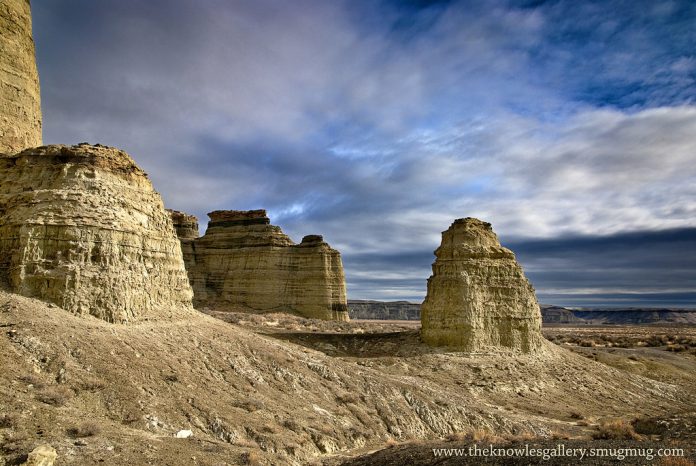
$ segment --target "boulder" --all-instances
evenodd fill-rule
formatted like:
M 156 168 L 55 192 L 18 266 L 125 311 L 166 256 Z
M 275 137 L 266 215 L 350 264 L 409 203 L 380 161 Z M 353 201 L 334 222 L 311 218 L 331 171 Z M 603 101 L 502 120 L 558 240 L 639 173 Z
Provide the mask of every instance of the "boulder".
M 0 156 L 0 278 L 13 292 L 53 303 L 76 314 L 90 314 L 110 322 L 124 323 L 143 318 L 150 318 L 179 309 L 191 309 L 192 290 L 188 282 L 180 246 L 169 215 L 165 211 L 160 195 L 154 190 L 147 176 L 124 151 L 97 145 L 80 144 L 76 146 L 53 145 L 24 150 L 18 154 Z
M 47 444 L 42 444 L 44 445 L 40 445 L 30 452 L 27 459 L 23 464 L 23 466 L 53 466 L 53 465 L 57 458 L 57 454 L 56 450 L 52 446 Z
M 421 307 L 422 340 L 429 345 L 453 347 L 463 351 L 474 352 L 497 348 L 508 348 L 526 353 L 535 351 L 541 347 L 543 340 L 541 332 L 541 314 L 533 288 L 526 278 L 512 251 L 501 246 L 490 224 L 474 218 L 457 219 L 442 235 L 442 243 L 435 253 L 436 259 L 432 267 L 433 273 L 427 284 L 427 295 Z
M 13 153 L 29 147 L 39 146 L 42 142 L 42 120 L 40 102 L 39 80 L 35 58 L 35 50 L 32 32 L 31 10 L 29 0 L 3 0 L 0 4 L 0 153 Z
M 185 226 L 192 224 L 191 216 L 177 212 L 172 212 L 172 217 L 179 233 L 187 269 L 194 292 L 194 306 L 241 310 L 251 312 L 291 312 L 310 318 L 329 320 L 348 320 L 345 281 L 340 253 L 328 245 L 320 235 L 306 235 L 300 244 L 296 244 L 277 226 L 271 225 L 265 210 L 236 211 L 227 210 L 208 213 L 210 218 L 205 236 L 191 239 L 192 228 Z

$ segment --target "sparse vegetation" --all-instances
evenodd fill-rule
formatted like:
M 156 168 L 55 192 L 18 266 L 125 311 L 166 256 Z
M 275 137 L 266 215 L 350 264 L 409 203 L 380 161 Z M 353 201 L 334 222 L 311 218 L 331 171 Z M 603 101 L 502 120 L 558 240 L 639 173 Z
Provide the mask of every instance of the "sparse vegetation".
M 666 430 L 665 424 L 660 423 L 659 419 L 653 418 L 637 418 L 632 421 L 632 425 L 634 429 L 638 434 L 647 435 L 658 435 L 663 434 Z
M 244 409 L 249 412 L 255 412 L 260 410 L 264 408 L 264 403 L 258 400 L 249 399 L 247 400 L 242 400 L 234 404 L 234 406 Z
M 245 465 L 256 466 L 261 464 L 261 458 L 259 454 L 255 451 L 247 451 L 242 453 L 241 458 L 241 463 Z
M 296 433 L 297 433 L 301 432 L 302 428 L 300 424 L 296 421 L 291 419 L 286 419 L 288 420 L 283 421 L 283 426 L 291 430 Z
M 13 432 L 11 431 L 3 435 L 3 439 L 0 443 L 0 451 L 8 454 L 21 452 L 26 450 L 26 445 L 30 440 L 26 434 L 22 432 Z M 19 462 L 14 464 L 21 464 L 22 461 Z
M 358 402 L 361 398 L 357 395 L 352 393 L 344 393 L 336 396 L 336 400 L 337 402 L 345 404 L 354 403 Z
M 605 421 L 599 425 L 597 432 L 593 434 L 593 439 L 633 440 L 639 440 L 643 438 L 640 435 L 636 433 L 632 424 L 626 420 L 620 419 Z
M 17 426 L 18 419 L 16 415 L 12 414 L 9 414 L 5 413 L 5 414 L 0 415 L 0 428 L 13 428 Z
M 42 402 L 50 405 L 59 406 L 63 406 L 73 397 L 73 392 L 65 387 L 61 386 L 56 386 L 47 388 L 37 395 L 37 399 Z
M 487 429 L 475 429 L 467 435 L 467 440 L 479 443 L 493 443 L 491 444 L 499 443 L 505 439 L 493 433 Z
M 696 466 L 696 463 L 688 459 L 683 457 L 673 456 L 661 457 L 658 466 Z
M 35 389 L 39 390 L 45 387 L 46 384 L 35 374 L 27 374 L 19 377 L 18 379 L 26 384 L 26 385 L 31 386 Z
M 82 390 L 92 392 L 103 390 L 107 385 L 101 380 L 95 378 L 91 378 L 82 381 L 79 385 L 79 389 Z
M 97 423 L 93 422 L 87 422 L 78 426 L 69 428 L 67 432 L 70 436 L 80 438 L 89 437 L 97 435 L 101 432 L 101 428 Z
M 612 328 L 611 331 L 603 328 L 584 329 L 581 333 L 568 333 L 554 329 L 544 329 L 545 337 L 550 341 L 559 345 L 587 347 L 623 348 L 646 347 L 660 348 L 672 352 L 683 352 L 696 349 L 696 337 L 686 335 L 681 336 L 669 333 L 651 334 L 642 333 L 631 335 L 626 335 Z

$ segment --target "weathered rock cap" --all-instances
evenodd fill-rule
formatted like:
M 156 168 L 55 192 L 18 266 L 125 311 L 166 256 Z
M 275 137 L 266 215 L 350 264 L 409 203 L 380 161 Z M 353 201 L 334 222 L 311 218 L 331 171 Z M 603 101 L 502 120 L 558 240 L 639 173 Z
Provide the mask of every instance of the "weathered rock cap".
M 302 238 L 302 243 L 300 243 L 306 245 L 315 244 L 320 244 L 324 242 L 324 237 L 321 235 L 307 235 Z
M 199 237 L 199 226 L 197 217 L 177 210 L 167 209 L 167 211 L 170 215 L 179 240 L 188 239 L 194 239 Z
M 98 144 L 81 143 L 76 145 L 49 145 L 26 149 L 16 154 L 2 154 L 5 163 L 13 163 L 19 166 L 39 163 L 43 164 L 47 163 L 58 165 L 67 164 L 85 166 L 108 171 L 129 178 L 133 177 L 138 178 L 143 177 L 147 178 L 147 174 L 143 171 L 127 153 L 119 149 Z
M 435 252 L 436 257 L 441 260 L 457 260 L 469 258 L 475 259 L 483 257 L 496 258 L 507 258 L 514 259 L 516 255 L 510 250 L 501 246 L 499 240 L 490 223 L 471 217 L 457 219 L 451 224 L 450 228 L 442 233 L 442 242 L 440 246 Z
M 218 226 L 226 227 L 231 226 L 262 225 L 270 225 L 270 220 L 265 209 L 257 209 L 255 210 L 217 210 L 207 214 L 210 219 L 209 227 Z

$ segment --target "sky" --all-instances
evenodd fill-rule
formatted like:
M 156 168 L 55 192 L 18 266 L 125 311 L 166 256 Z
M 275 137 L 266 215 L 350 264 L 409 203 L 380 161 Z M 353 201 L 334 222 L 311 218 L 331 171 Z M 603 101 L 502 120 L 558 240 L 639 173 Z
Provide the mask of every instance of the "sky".
M 146 170 L 168 207 L 197 215 L 204 232 L 208 212 L 219 209 L 267 209 L 272 221 L 298 242 L 305 234 L 320 234 L 343 255 L 349 298 L 421 301 L 441 234 L 456 218 L 475 217 L 492 223 L 503 244 L 514 251 L 543 303 L 571 306 L 696 307 L 696 2 L 623 0 L 434 1 L 416 0 L 33 0 L 32 11 L 41 85 L 45 143 L 99 143 L 124 149 Z

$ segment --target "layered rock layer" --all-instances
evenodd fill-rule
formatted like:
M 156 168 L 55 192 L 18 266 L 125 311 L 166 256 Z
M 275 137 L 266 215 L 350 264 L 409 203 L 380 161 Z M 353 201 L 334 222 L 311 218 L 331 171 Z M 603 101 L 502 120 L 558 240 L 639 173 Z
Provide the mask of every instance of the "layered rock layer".
M 199 235 L 199 227 L 198 220 L 195 216 L 187 214 L 183 212 L 167 209 L 167 211 L 170 215 L 177 235 L 180 241 L 184 262 L 188 266 L 195 263 L 195 259 L 193 249 L 193 243 Z
M 457 219 L 442 235 L 442 243 L 435 252 L 436 260 L 433 265 L 433 275 L 428 279 L 427 294 L 421 308 L 422 338 L 425 343 L 436 346 L 448 346 L 471 352 L 482 351 L 495 347 L 504 347 L 525 352 L 533 352 L 541 347 L 543 340 L 541 333 L 541 315 L 533 288 L 526 278 L 512 251 L 501 246 L 490 224 L 473 218 Z
M 41 117 L 39 83 L 32 32 L 32 26 L 30 5 L 28 0 L 1 0 L 0 5 L 0 153 L 13 153 L 29 147 L 41 146 Z
M 264 209 L 248 211 L 216 211 L 209 214 L 210 220 L 205 235 L 196 239 L 190 239 L 191 228 L 184 225 L 191 223 L 190 217 L 180 213 L 171 213 L 179 232 L 189 277 L 193 288 L 195 305 L 221 308 L 230 307 L 255 312 L 293 312 L 306 317 L 330 320 L 348 320 L 345 281 L 340 253 L 331 247 L 318 235 L 305 236 L 300 244 L 296 244 L 277 226 L 271 225 Z
M 76 314 L 90 314 L 110 322 L 127 322 L 142 318 L 151 318 L 173 310 L 191 307 L 192 290 L 188 282 L 180 247 L 170 217 L 165 211 L 159 194 L 155 192 L 147 176 L 126 153 L 113 148 L 82 144 L 77 146 L 47 146 L 26 150 L 18 154 L 0 156 L 0 280 L 5 282 L 13 292 L 51 302 Z

